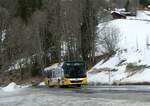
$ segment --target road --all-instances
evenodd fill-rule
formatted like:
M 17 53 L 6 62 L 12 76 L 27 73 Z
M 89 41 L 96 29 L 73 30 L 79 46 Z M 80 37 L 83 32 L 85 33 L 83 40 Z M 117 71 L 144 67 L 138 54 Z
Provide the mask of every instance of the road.
M 75 88 L 50 88 L 43 86 L 44 87 L 40 87 L 34 88 L 32 87 L 19 90 L 20 91 L 12 92 L 3 92 L 1 89 L 0 92 L 0 106 L 150 106 L 150 86 L 103 86 L 95 87 Z

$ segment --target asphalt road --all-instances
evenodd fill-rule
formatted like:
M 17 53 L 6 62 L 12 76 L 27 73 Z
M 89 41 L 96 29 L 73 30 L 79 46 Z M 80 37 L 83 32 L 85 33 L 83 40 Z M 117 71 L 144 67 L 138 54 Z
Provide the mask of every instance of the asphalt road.
M 14 92 L 2 92 L 4 91 L 0 90 L 0 106 L 150 106 L 150 86 L 104 86 L 94 87 L 74 88 L 50 88 L 43 86 L 39 87 L 33 87 L 27 88 Z

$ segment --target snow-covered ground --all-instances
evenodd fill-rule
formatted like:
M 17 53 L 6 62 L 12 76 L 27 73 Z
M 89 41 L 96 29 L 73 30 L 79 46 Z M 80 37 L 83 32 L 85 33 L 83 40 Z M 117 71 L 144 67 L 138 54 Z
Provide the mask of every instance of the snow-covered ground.
M 6 98 L 1 101 L 0 100 L 0 105 L 3 106 L 10 106 L 10 103 L 13 106 L 78 106 L 76 105 L 81 106 L 85 106 L 83 105 L 90 106 L 148 106 L 150 105 L 149 103 L 133 102 L 131 100 L 131 102 L 124 100 L 115 100 L 99 98 L 91 98 L 81 97 L 83 98 L 79 97 L 75 96 L 76 97 L 70 96 L 61 96 L 46 94 L 42 94 L 36 93 L 38 94 L 26 95 L 26 97 L 20 96 L 18 96 L 15 98 L 10 97 L 9 100 L 6 100 Z
M 121 34 L 119 40 L 117 53 L 107 61 L 104 64 L 102 60 L 94 66 L 88 73 L 89 82 L 102 83 L 102 84 L 117 83 L 150 83 L 150 66 L 150 57 L 149 59 L 150 51 L 150 22 L 144 20 L 150 20 L 150 11 L 138 11 L 137 17 L 132 18 L 130 17 L 127 19 L 119 19 L 109 22 L 109 25 L 115 26 L 120 29 L 119 30 Z M 100 25 L 97 27 L 101 27 L 101 23 Z
M 29 88 L 29 89 L 21 91 L 22 92 L 10 93 L 0 92 L 0 106 L 148 106 L 150 105 L 149 98 L 150 97 L 149 94 L 145 95 L 145 93 L 122 93 L 118 93 L 116 92 L 115 94 L 110 92 L 111 91 L 106 92 L 102 92 L 102 91 L 95 93 L 86 93 L 82 92 L 88 90 L 86 89 L 82 89 L 84 90 L 78 89 L 69 89 L 51 88 Z M 75 92 L 77 91 L 82 91 L 79 93 Z

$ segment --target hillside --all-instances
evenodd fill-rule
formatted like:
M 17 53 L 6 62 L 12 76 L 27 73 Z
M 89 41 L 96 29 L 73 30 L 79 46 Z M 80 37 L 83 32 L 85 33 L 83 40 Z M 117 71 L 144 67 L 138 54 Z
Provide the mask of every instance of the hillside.
M 146 83 L 150 83 L 150 61 L 149 57 L 150 51 L 150 29 L 149 31 L 150 25 L 150 21 L 149 11 L 138 11 L 137 17 L 129 17 L 126 19 L 119 19 L 109 22 L 109 25 L 112 25 L 118 27 L 120 31 L 121 35 L 119 41 L 118 45 L 117 43 L 118 49 L 115 55 L 105 62 L 101 61 L 98 63 L 88 72 L 89 82 L 92 83 L 92 82 L 97 83 L 107 84 L 110 83 L 125 84 Z M 101 27 L 101 24 L 98 26 Z

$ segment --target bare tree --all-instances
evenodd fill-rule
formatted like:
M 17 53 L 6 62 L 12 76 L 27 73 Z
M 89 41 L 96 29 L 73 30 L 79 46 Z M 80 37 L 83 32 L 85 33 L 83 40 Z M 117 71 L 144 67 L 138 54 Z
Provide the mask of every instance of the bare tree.
M 11 23 L 10 27 L 7 32 L 9 33 L 7 33 L 9 37 L 8 36 L 6 45 L 7 53 L 7 60 L 9 64 L 10 67 L 12 63 L 13 64 L 15 65 L 17 64 L 19 65 L 18 70 L 20 70 L 20 78 L 23 79 L 23 70 L 22 70 L 24 65 L 23 65 L 26 59 L 24 59 L 31 55 L 30 53 L 31 53 L 29 48 L 31 47 L 31 42 L 29 42 L 30 36 L 30 30 L 25 26 L 27 25 L 24 25 L 20 18 L 15 18 Z M 23 59 L 24 61 L 21 60 Z
M 16 10 L 17 0 L 0 0 L 0 7 L 3 8 L 7 9 L 7 10 L 11 16 L 14 16 L 16 12 Z
M 6 29 L 8 25 L 9 14 L 8 11 L 4 8 L 0 8 L 0 32 Z
M 40 11 L 36 11 L 32 16 L 30 21 L 29 24 L 30 22 L 29 26 L 32 31 L 32 34 L 31 34 L 33 38 L 32 40 L 33 44 L 32 42 L 34 49 L 35 47 L 34 51 L 34 55 L 35 55 L 33 59 L 35 65 L 36 64 L 40 66 L 34 66 L 37 67 L 41 68 L 42 71 L 45 66 L 45 64 L 46 64 L 44 59 L 43 58 L 45 54 L 44 49 L 44 42 L 45 44 L 44 38 L 47 33 L 47 21 L 46 17 L 47 19 L 47 14 L 44 12 Z
M 119 40 L 120 36 L 120 32 L 119 29 L 114 26 L 110 26 L 108 24 L 105 28 L 104 27 L 102 31 L 101 29 L 100 32 L 98 34 L 98 38 L 97 43 L 100 49 L 100 52 L 103 54 L 108 53 L 113 54 L 115 51 L 116 53 L 116 51 L 118 47 L 117 47 Z
M 36 62 L 40 63 L 39 66 L 40 67 L 42 67 L 42 61 L 41 56 L 43 56 L 42 47 L 42 43 L 43 43 L 41 38 L 42 34 L 42 32 L 40 32 L 45 24 L 44 19 L 44 13 L 40 12 L 36 12 L 38 13 L 35 13 L 33 17 L 32 16 L 31 24 L 26 25 L 18 16 L 18 18 L 14 18 L 11 23 L 10 27 L 8 30 L 8 35 L 7 48 L 7 56 L 9 61 L 9 65 L 14 64 L 14 65 L 19 64 L 20 76 L 22 80 L 23 78 L 23 73 L 24 73 L 23 69 L 26 68 L 26 73 L 29 73 L 31 70 L 33 63 L 35 56 L 39 57 L 39 58 Z M 42 17 L 43 20 L 41 20 L 41 15 Z M 40 68 L 39 69 L 40 71 Z
M 76 60 L 80 58 L 80 48 L 81 43 L 80 39 L 81 35 L 80 27 L 81 21 L 80 2 L 79 1 L 81 0 L 74 0 L 72 1 L 63 1 L 61 7 L 61 19 L 62 23 L 61 24 L 62 28 L 62 32 L 61 30 L 63 36 L 62 37 L 62 45 L 64 44 L 66 45 L 62 46 L 63 52 L 65 48 L 65 54 L 63 54 L 63 58 L 66 60 Z
M 52 63 L 56 62 L 60 62 L 61 56 L 61 36 L 62 38 L 61 29 L 61 0 L 49 0 L 47 10 L 47 17 L 48 23 L 47 27 L 48 27 L 45 41 L 47 41 L 47 43 L 45 43 L 45 50 L 47 51 L 45 51 L 48 56 L 50 54 L 51 55 L 51 59 L 50 62 Z
M 8 9 L 2 8 L 0 6 L 0 64 L 2 67 L 2 69 L 4 65 L 5 66 L 6 57 L 7 57 L 5 53 L 6 51 L 5 44 L 6 38 L 6 34 L 9 24 L 9 20 L 10 16 L 8 11 L 6 10 Z
M 95 33 L 97 29 L 96 28 L 97 24 L 98 26 L 99 21 L 103 22 L 102 19 L 104 19 L 105 16 L 103 15 L 105 11 L 104 10 L 107 6 L 105 0 L 83 0 L 82 3 L 82 10 L 81 14 L 82 12 L 81 31 L 81 48 L 83 60 L 88 61 L 90 63 L 94 63 L 95 51 L 95 47 L 96 33 Z

